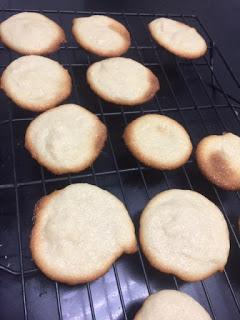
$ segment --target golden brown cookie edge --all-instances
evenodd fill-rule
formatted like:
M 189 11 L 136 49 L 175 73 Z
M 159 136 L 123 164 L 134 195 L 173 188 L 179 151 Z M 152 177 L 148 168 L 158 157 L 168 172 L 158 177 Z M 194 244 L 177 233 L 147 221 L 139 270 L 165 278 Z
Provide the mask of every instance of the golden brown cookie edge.
M 6 76 L 6 72 L 8 67 L 11 63 L 6 67 L 2 74 L 1 79 L 1 88 L 5 93 L 15 104 L 21 108 L 35 112 L 42 112 L 52 108 L 56 106 L 68 98 L 71 93 L 72 89 L 72 80 L 68 70 L 64 68 L 61 64 L 54 60 L 51 61 L 58 63 L 59 67 L 63 68 L 65 78 L 65 82 L 66 82 L 64 87 L 60 94 L 58 94 L 57 98 L 48 103 L 46 103 L 40 104 L 42 103 L 35 104 L 23 102 L 22 100 L 18 99 L 11 93 L 8 91 L 12 91 L 6 88 L 4 79 Z M 14 62 L 15 60 L 11 61 Z
M 41 223 L 44 218 L 44 210 L 53 197 L 59 194 L 64 189 L 63 189 L 52 192 L 52 193 L 41 198 L 37 203 L 34 210 L 34 224 L 31 232 L 30 241 L 30 249 L 32 256 L 33 260 L 37 266 L 46 276 L 52 280 L 57 281 L 70 285 L 74 285 L 81 284 L 96 280 L 102 276 L 110 269 L 113 264 L 119 257 L 125 253 L 129 254 L 133 254 L 137 251 L 137 247 L 136 236 L 134 241 L 131 246 L 129 246 L 127 250 L 123 248 L 112 258 L 110 262 L 103 266 L 100 271 L 88 277 L 81 277 L 83 276 L 76 277 L 70 276 L 66 277 L 52 272 L 46 266 L 39 252 L 39 247 L 38 242 L 42 240 L 38 239 L 41 238 Z M 115 199 L 122 203 L 118 198 Z
M 91 71 L 93 66 L 97 63 L 102 62 L 100 61 L 94 63 L 88 68 L 86 78 L 87 78 L 87 82 L 94 93 L 98 96 L 104 100 L 117 105 L 120 105 L 128 107 L 134 107 L 134 106 L 142 104 L 151 100 L 160 89 L 160 84 L 158 79 L 151 70 L 146 67 L 143 65 L 148 71 L 149 88 L 147 89 L 145 95 L 138 99 L 135 99 L 135 101 L 129 101 L 125 99 L 113 99 L 104 93 L 96 87 L 93 83 L 91 79 Z M 131 59 L 132 60 L 136 62 L 135 60 Z
M 130 34 L 126 27 L 122 24 L 116 20 L 112 18 L 105 16 L 108 18 L 112 21 L 112 25 L 114 30 L 121 34 L 125 41 L 125 45 L 123 45 L 122 48 L 117 49 L 119 50 L 114 49 L 110 50 L 107 52 L 103 50 L 97 49 L 99 50 L 96 50 L 84 40 L 84 37 L 80 36 L 77 30 L 75 22 L 78 18 L 74 18 L 72 22 L 72 33 L 77 43 L 83 48 L 89 52 L 102 57 L 116 57 L 120 56 L 126 52 L 129 48 L 131 44 L 131 39 Z
M 31 126 L 33 126 L 36 120 L 37 121 L 41 115 L 41 114 L 31 121 L 26 130 L 25 137 L 25 148 L 28 150 L 32 157 L 34 159 L 41 165 L 45 167 L 48 170 L 56 175 L 60 175 L 68 173 L 77 173 L 82 171 L 86 169 L 92 165 L 98 157 L 103 149 L 107 139 L 107 128 L 103 122 L 94 114 L 88 110 L 86 109 L 92 116 L 96 121 L 96 126 L 99 133 L 98 137 L 96 141 L 96 145 L 95 152 L 92 156 L 91 160 L 87 161 L 83 164 L 78 166 L 72 167 L 72 169 L 62 169 L 54 167 L 46 162 L 44 157 L 38 157 L 37 152 L 36 153 L 34 144 L 31 141 Z M 48 113 L 55 110 L 55 108 L 48 110 L 42 114 Z
M 224 271 L 224 268 L 227 263 L 229 255 L 230 250 L 230 246 L 229 247 L 228 254 L 224 263 L 223 266 L 219 266 L 215 268 L 213 268 L 207 273 L 206 271 L 204 274 L 194 275 L 190 275 L 182 272 L 178 272 L 172 268 L 167 267 L 164 263 L 159 263 L 154 255 L 150 252 L 145 244 L 143 232 L 142 230 L 143 228 L 142 226 L 145 224 L 144 219 L 146 219 L 145 216 L 149 206 L 151 206 L 153 202 L 158 200 L 162 195 L 163 194 L 167 192 L 171 192 L 173 190 L 179 190 L 177 189 L 170 189 L 159 193 L 152 198 L 147 204 L 143 210 L 140 217 L 139 238 L 141 248 L 144 254 L 151 266 L 152 266 L 159 271 L 165 273 L 173 275 L 184 281 L 191 282 L 199 281 L 204 280 L 208 278 L 217 272 L 221 272 Z M 205 198 L 209 201 L 219 210 L 219 208 L 212 202 L 207 198 L 201 194 L 200 195 Z M 229 243 L 230 244 L 230 239 L 228 227 L 226 227 L 226 231 L 228 235 Z M 186 191 L 190 191 L 198 194 L 197 192 L 190 190 L 184 190 Z M 227 224 L 225 218 L 223 217 L 225 221 L 226 225 L 227 226 Z
M 159 170 L 173 170 L 178 168 L 184 165 L 189 159 L 191 155 L 193 147 L 191 141 L 189 134 L 183 126 L 173 119 L 163 115 L 159 115 L 161 116 L 169 119 L 176 125 L 184 131 L 186 135 L 189 139 L 189 151 L 184 158 L 177 161 L 172 165 L 167 164 L 158 162 L 151 160 L 142 153 L 136 146 L 133 142 L 132 135 L 132 133 L 134 126 L 139 118 L 141 118 L 147 116 L 156 115 L 154 114 L 147 114 L 149 115 L 144 115 L 137 118 L 128 124 L 126 128 L 124 129 L 123 138 L 126 145 L 128 149 L 132 154 L 135 158 L 145 165 Z
M 23 55 L 47 55 L 54 52 L 58 50 L 61 45 L 61 44 L 66 42 L 66 38 L 65 33 L 62 27 L 59 25 L 53 20 L 44 15 L 43 15 L 45 18 L 51 21 L 51 23 L 54 23 L 56 28 L 58 29 L 59 36 L 57 41 L 56 41 L 50 46 L 44 49 L 40 50 L 22 50 L 18 48 L 19 47 L 10 42 L 12 41 L 8 41 L 4 35 L 1 31 L 1 23 L 0 26 L 0 38 L 3 44 L 10 49 L 14 51 Z M 8 20 L 7 18 L 6 20 L 2 22 L 2 23 Z M 12 15 L 10 18 L 13 17 Z
M 222 178 L 220 174 L 212 174 L 212 169 L 208 166 L 209 159 L 205 158 L 207 157 L 204 150 L 209 141 L 215 138 L 217 138 L 221 135 L 209 135 L 200 140 L 198 144 L 195 152 L 196 160 L 198 166 L 201 172 L 208 181 L 221 188 L 226 190 L 235 191 L 240 189 L 240 170 L 236 177 L 236 172 L 229 173 L 228 178 L 227 180 L 226 177 Z M 235 179 L 238 175 L 239 179 Z M 221 158 L 221 156 L 219 153 L 219 157 Z
M 170 46 L 167 45 L 163 42 L 156 36 L 151 24 L 153 22 L 158 19 L 158 18 L 153 20 L 148 24 L 148 28 L 152 37 L 155 41 L 157 43 L 171 53 L 182 58 L 189 59 L 197 59 L 203 56 L 207 51 L 207 45 L 205 40 L 195 28 L 194 28 L 196 31 L 198 33 L 205 43 L 205 46 L 202 51 L 200 51 L 197 53 L 190 53 L 186 54 L 184 53 L 180 50 L 175 50 Z M 176 22 L 181 25 L 184 25 L 190 27 L 188 28 L 192 28 L 190 26 L 184 23 L 174 20 Z

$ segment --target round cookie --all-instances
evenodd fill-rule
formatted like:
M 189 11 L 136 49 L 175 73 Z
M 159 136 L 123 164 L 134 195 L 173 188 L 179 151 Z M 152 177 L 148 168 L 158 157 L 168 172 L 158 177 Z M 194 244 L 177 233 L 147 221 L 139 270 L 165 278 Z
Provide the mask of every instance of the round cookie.
M 10 63 L 4 71 L 1 78 L 1 87 L 7 95 L 10 98 L 19 106 L 25 109 L 36 111 L 43 111 L 51 108 L 57 105 L 67 98 L 70 95 L 72 87 L 71 78 L 67 70 L 65 70 L 58 62 L 41 56 L 31 55 L 18 58 Z
M 127 29 L 120 23 L 114 19 L 106 16 L 100 15 L 91 15 L 93 16 L 77 18 L 73 20 L 72 32 L 75 38 L 79 45 L 88 51 L 100 56 L 105 57 L 113 57 L 121 55 L 127 51 L 131 43 L 130 35 Z
M 114 58 L 109 58 L 95 63 L 90 66 L 87 71 L 87 81 L 93 91 L 103 99 L 113 103 L 131 106 L 143 103 L 153 98 L 153 97 L 160 88 L 159 82 L 157 78 L 152 72 L 152 71 L 136 61 L 128 58 L 118 57 Z
M 174 120 L 166 116 L 157 114 L 148 114 L 137 118 L 129 124 L 125 129 L 123 137 L 128 148 L 137 159 L 146 165 L 157 169 L 168 170 L 175 169 L 183 165 L 190 157 L 192 150 L 192 146 L 190 138 L 188 134 L 180 124 Z
M 74 104 L 66 104 L 47 111 L 40 115 L 31 122 L 27 129 L 25 137 L 25 146 L 29 151 L 34 159 L 53 173 L 58 174 L 77 172 L 84 170 L 92 164 L 98 156 L 103 147 L 107 137 L 107 130 L 104 124 L 100 121 L 96 115 L 84 108 Z
M 72 285 L 92 281 L 103 275 L 109 269 L 116 259 L 124 253 L 136 253 L 137 247 L 134 226 L 123 203 L 110 193 L 96 186 L 83 183 L 81 184 L 74 184 L 43 197 L 37 204 L 35 210 L 35 224 L 32 231 L 30 244 L 33 260 L 43 273 L 51 279 Z
M 148 297 L 143 304 L 143 305 L 134 318 L 134 320 L 197 320 L 211 320 L 211 318 L 205 309 L 195 300 L 190 296 L 182 292 L 174 290 L 163 290 Z
M 140 242 L 144 253 L 152 266 L 163 272 L 173 274 L 186 281 L 197 281 L 202 280 L 210 276 L 216 272 L 223 270 L 228 258 L 230 246 L 228 227 L 224 218 L 217 206 L 202 195 L 194 191 L 186 190 L 172 189 L 161 193 L 155 196 L 147 205 L 142 214 L 140 221 Z
M 196 152 L 196 159 L 199 167 L 201 171 L 211 182 L 220 187 L 227 190 L 236 190 L 240 189 L 240 137 L 231 133 L 225 133 L 222 135 L 211 135 L 204 138 L 200 141 L 197 147 Z
M 66 41 L 64 32 L 62 28 L 52 20 L 41 14 L 34 12 L 22 12 L 12 16 L 0 24 L 0 34 L 1 40 L 6 46 L 15 51 L 21 54 L 27 55 L 32 54 L 43 55 L 51 53 L 55 51 L 59 48 L 62 43 Z
M 158 18 L 149 23 L 149 29 L 152 36 L 157 43 L 172 53 L 178 56 L 188 59 L 195 59 L 200 57 L 204 55 L 207 50 L 207 46 L 206 42 L 198 32 L 193 28 L 185 24 L 171 19 L 165 18 Z

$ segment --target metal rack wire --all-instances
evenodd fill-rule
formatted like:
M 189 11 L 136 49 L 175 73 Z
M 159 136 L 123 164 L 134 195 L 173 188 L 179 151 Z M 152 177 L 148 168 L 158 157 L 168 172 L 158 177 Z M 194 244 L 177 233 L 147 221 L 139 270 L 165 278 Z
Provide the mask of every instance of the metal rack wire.
M 8 112 L 0 116 L 0 131 L 8 137 L 3 148 L 7 159 L 0 172 L 0 196 L 7 197 L 8 192 L 14 192 L 15 213 L 9 223 L 16 223 L 18 254 L 13 257 L 13 262 L 8 263 L 8 255 L 1 253 L 3 248 L 8 248 L 7 237 L 2 240 L 0 228 L 0 281 L 4 281 L 6 274 L 12 282 L 20 280 L 21 305 L 18 311 L 18 319 L 31 319 L 33 314 L 36 319 L 45 319 L 45 314 L 40 307 L 36 312 L 31 296 L 27 292 L 28 282 L 44 284 L 51 296 L 50 300 L 53 305 L 47 309 L 51 319 L 131 319 L 147 295 L 157 290 L 165 288 L 174 288 L 188 292 L 194 296 L 207 308 L 213 319 L 240 319 L 240 277 L 237 271 L 240 260 L 240 246 L 237 225 L 237 218 L 240 196 L 238 192 L 230 193 L 222 191 L 207 182 L 199 173 L 193 156 L 182 169 L 171 172 L 159 172 L 143 166 L 131 157 L 120 138 L 121 131 L 128 122 L 142 114 L 154 112 L 168 115 L 176 119 L 186 127 L 192 139 L 194 145 L 205 135 L 230 131 L 240 135 L 240 120 L 238 116 L 240 105 L 236 97 L 239 93 L 240 83 L 198 17 L 191 15 L 70 11 L 47 10 L 30 10 L 36 12 L 40 12 L 54 19 L 67 30 L 68 42 L 55 54 L 49 56 L 56 59 L 69 69 L 73 80 L 73 94 L 69 101 L 81 104 L 87 103 L 108 127 L 109 134 L 106 148 L 91 169 L 79 174 L 56 177 L 36 165 L 24 149 L 23 134 L 27 124 L 35 117 L 32 113 L 20 110 L 1 93 L 0 102 Z M 68 288 L 58 283 L 54 283 L 54 292 L 47 288 L 52 286 L 52 282 L 41 275 L 31 261 L 24 239 L 28 238 L 32 222 L 30 219 L 24 224 L 26 212 L 21 211 L 22 202 L 31 202 L 31 213 L 28 205 L 28 217 L 32 213 L 34 202 L 29 198 L 25 199 L 21 189 L 26 188 L 31 191 L 37 189 L 38 198 L 54 189 L 79 181 L 87 181 L 102 186 L 117 194 L 124 202 L 137 227 L 140 212 L 149 199 L 159 191 L 172 187 L 193 189 L 201 192 L 216 203 L 224 213 L 230 232 L 232 246 L 229 262 L 223 273 L 215 275 L 209 279 L 193 284 L 187 284 L 169 275 L 164 275 L 153 270 L 143 256 L 140 247 L 135 255 L 119 259 L 101 280 L 109 279 L 111 283 L 110 294 L 105 291 L 110 289 L 108 284 L 96 282 L 73 288 Z M 71 20 L 76 17 L 91 14 L 107 14 L 123 22 L 132 34 L 132 44 L 126 56 L 132 57 L 149 67 L 159 76 L 162 88 L 153 101 L 133 109 L 114 106 L 95 96 L 87 87 L 84 75 L 87 67 L 98 58 L 88 54 L 77 46 L 70 34 Z M 208 54 L 197 61 L 186 61 L 172 56 L 156 45 L 148 33 L 147 23 L 156 17 L 162 16 L 171 17 L 195 26 L 201 32 L 208 42 Z M 0 50 L 1 70 L 17 56 L 2 46 Z M 67 303 L 66 293 L 81 293 L 79 300 L 75 299 L 76 305 L 82 303 L 82 310 L 74 312 L 74 308 Z M 1 20 L 12 14 L 23 11 L 18 9 L 5 9 L 0 11 Z M 0 301 L 9 301 L 3 295 L 7 292 L 0 287 Z M 24 169 L 25 175 L 21 174 L 21 166 L 18 159 L 27 162 Z M 31 284 L 31 293 L 37 294 L 38 300 L 41 295 L 40 289 L 33 289 Z M 12 319 L 5 314 L 1 319 Z M 22 134 L 21 138 L 17 133 L 20 127 Z M 134 272 L 130 273 L 129 269 L 133 268 Z M 133 191 L 137 194 L 135 198 Z

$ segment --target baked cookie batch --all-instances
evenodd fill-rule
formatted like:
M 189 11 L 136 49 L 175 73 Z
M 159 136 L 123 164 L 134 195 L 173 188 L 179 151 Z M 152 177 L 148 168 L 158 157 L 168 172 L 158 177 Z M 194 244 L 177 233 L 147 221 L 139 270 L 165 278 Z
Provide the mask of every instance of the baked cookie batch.
M 23 12 L 9 18 L 0 24 L 0 39 L 7 47 L 25 56 L 19 58 L 12 62 L 4 71 L 1 78 L 1 87 L 9 98 L 22 108 L 42 113 L 31 122 L 26 131 L 25 146 L 37 162 L 55 174 L 62 174 L 82 171 L 92 165 L 102 150 L 107 138 L 107 129 L 97 116 L 86 109 L 75 104 L 58 105 L 71 95 L 72 81 L 68 71 L 57 62 L 42 56 L 57 50 L 66 39 L 63 29 L 50 19 L 38 13 Z M 134 226 L 125 206 L 112 194 L 94 185 L 81 183 L 71 185 L 61 190 L 56 191 L 40 199 L 35 208 L 35 223 L 32 231 L 30 245 L 33 258 L 37 265 L 49 278 L 72 285 L 94 280 L 103 275 L 123 253 L 136 253 L 137 243 Z M 196 281 L 204 279 L 218 271 L 222 271 L 227 263 L 230 247 L 228 227 L 221 211 L 209 200 L 197 192 L 176 189 L 162 192 L 154 197 L 147 205 L 141 214 L 139 235 L 141 247 L 150 264 L 160 271 L 173 274 L 186 281 Z M 92 90 L 103 99 L 112 103 L 126 107 L 132 107 L 152 99 L 160 88 L 159 80 L 150 69 L 135 60 L 119 56 L 125 53 L 130 47 L 131 38 L 127 28 L 117 21 L 106 16 L 94 15 L 73 20 L 72 32 L 77 43 L 88 51 L 106 59 L 93 63 L 87 70 L 87 81 Z M 176 121 L 164 115 L 154 114 L 145 114 L 130 122 L 124 130 L 123 138 L 127 147 L 134 157 L 147 166 L 161 170 L 172 170 L 183 166 L 189 159 L 193 149 L 190 137 L 184 127 Z M 214 135 L 203 138 L 199 143 L 196 150 L 196 160 L 201 171 L 212 183 L 226 190 L 240 190 L 240 138 L 232 133 L 225 133 L 220 136 Z M 149 24 L 150 33 L 157 43 L 175 55 L 188 59 L 198 58 L 205 54 L 207 49 L 206 42 L 195 29 L 180 22 L 164 18 L 157 18 Z M 186 294 L 172 290 L 164 290 L 149 297 L 135 316 L 134 320 L 149 319 L 192 319 L 207 320 L 211 317 L 196 301 Z

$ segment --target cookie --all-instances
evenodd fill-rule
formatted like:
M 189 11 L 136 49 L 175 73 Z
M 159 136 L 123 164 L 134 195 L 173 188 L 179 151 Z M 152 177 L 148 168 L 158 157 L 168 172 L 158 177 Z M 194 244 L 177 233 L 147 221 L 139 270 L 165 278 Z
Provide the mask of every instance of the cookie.
M 230 246 L 228 227 L 224 218 L 221 212 L 216 205 L 202 195 L 194 191 L 186 190 L 172 189 L 158 194 L 147 205 L 142 214 L 140 221 L 140 242 L 144 253 L 152 266 L 161 271 L 175 275 L 185 281 L 197 281 L 202 280 L 210 276 L 216 272 L 223 270 L 228 258 Z
M 93 91 L 103 99 L 113 103 L 131 106 L 143 103 L 153 98 L 153 97 L 160 88 L 159 82 L 157 78 L 152 72 L 152 71 L 136 61 L 128 58 L 118 57 L 114 58 L 109 58 L 95 63 L 90 66 L 87 71 L 87 81 Z
M 125 129 L 123 137 L 126 144 L 131 153 L 140 161 L 146 165 L 157 169 L 168 170 L 175 169 L 183 165 L 190 157 L 192 150 L 192 146 L 190 138 L 188 134 L 180 124 L 174 120 L 166 116 L 157 114 L 148 114 L 137 118 L 128 125 Z
M 150 32 L 155 41 L 161 46 L 172 53 L 183 58 L 190 59 L 195 59 L 200 57 L 204 55 L 207 50 L 207 46 L 206 42 L 196 29 L 185 24 L 181 22 L 166 18 L 158 18 L 149 23 L 149 28 Z
M 57 105 L 67 98 L 70 95 L 72 87 L 71 78 L 67 70 L 65 70 L 58 62 L 41 56 L 31 55 L 18 58 L 10 63 L 4 71 L 1 78 L 1 87 L 7 95 L 10 98 L 19 106 L 25 109 L 36 111 L 43 111 L 51 108 Z
M 91 165 L 99 155 L 103 147 L 107 137 L 107 130 L 105 125 L 99 120 L 97 116 L 86 109 L 80 106 L 73 104 L 66 104 L 47 111 L 40 115 L 31 122 L 27 129 L 25 137 L 25 145 L 31 154 L 33 158 L 37 160 L 39 164 L 43 165 L 50 171 L 56 174 L 61 174 L 82 171 Z
M 211 320 L 211 318 L 205 309 L 195 300 L 190 296 L 185 293 L 179 291 L 173 290 L 163 290 L 148 297 L 145 301 L 143 305 L 134 318 L 134 320 L 197 320 Z
M 88 17 L 74 18 L 73 23 L 72 32 L 75 38 L 79 45 L 88 51 L 102 57 L 115 57 L 121 55 L 127 51 L 131 43 L 130 35 L 126 27 L 114 19 L 106 16 L 100 15 L 93 15 Z
M 66 41 L 64 32 L 62 28 L 56 23 L 50 19 L 43 15 L 35 12 L 22 12 L 12 16 L 0 24 L 0 34 L 1 40 L 6 46 L 15 51 L 21 54 L 25 55 L 34 54 L 41 55 L 45 55 L 51 53 L 55 51 L 59 48 L 62 43 Z
M 228 190 L 240 190 L 240 137 L 231 133 L 225 133 L 222 135 L 211 135 L 204 138 L 200 141 L 197 147 L 196 152 L 196 159 L 199 167 L 201 171 L 207 178 L 210 181 L 221 188 Z
M 33 260 L 42 272 L 51 279 L 72 285 L 92 281 L 105 274 L 117 258 L 118 259 L 123 253 L 136 253 L 137 247 L 134 226 L 123 203 L 110 193 L 96 186 L 83 183 L 71 185 L 63 189 L 54 192 L 42 198 L 37 204 L 35 210 L 35 223 L 32 231 L 30 244 Z

